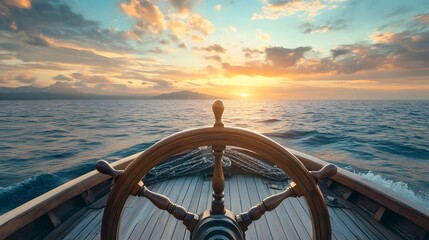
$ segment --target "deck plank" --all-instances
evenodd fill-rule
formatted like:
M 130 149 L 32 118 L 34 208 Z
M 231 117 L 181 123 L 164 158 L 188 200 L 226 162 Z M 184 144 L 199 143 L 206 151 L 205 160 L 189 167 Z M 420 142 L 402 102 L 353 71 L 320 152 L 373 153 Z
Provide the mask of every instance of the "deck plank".
M 378 236 L 383 236 L 380 238 L 384 239 L 395 240 L 403 239 L 402 238 L 394 234 L 389 230 L 387 228 L 380 224 L 373 218 L 367 215 L 361 210 L 359 211 L 354 209 L 350 209 L 352 210 L 346 212 L 358 218 L 362 223 L 364 225 L 370 229 L 374 233 Z
M 189 207 L 189 211 L 195 213 L 199 214 L 197 210 L 198 210 L 199 200 L 200 202 L 200 197 L 204 182 L 205 182 L 204 179 L 205 178 L 199 177 L 198 178 L 197 184 L 191 199 Z M 177 232 L 179 233 L 174 234 L 173 239 L 181 240 L 182 239 L 189 239 L 190 237 L 190 232 L 185 229 L 186 228 L 180 228 L 182 229 Z
M 145 198 L 131 196 L 126 204 L 121 222 L 120 235 L 122 239 L 189 239 L 190 234 L 182 223 L 164 211 L 158 209 Z M 247 239 L 310 239 L 312 234 L 312 224 L 304 198 L 288 198 L 275 210 L 267 213 L 260 219 L 252 224 L 246 234 Z M 330 215 L 333 236 L 333 240 L 352 239 L 400 239 L 369 216 L 365 215 L 360 209 L 346 207 L 328 207 Z M 211 179 L 200 176 L 189 176 L 169 180 L 151 186 L 151 190 L 161 193 L 167 196 L 173 201 L 183 206 L 190 211 L 199 214 L 210 207 L 211 199 Z M 272 181 L 260 177 L 245 175 L 233 175 L 225 183 L 225 201 L 227 208 L 235 214 L 246 211 L 268 196 L 280 192 L 267 187 L 267 183 Z M 67 239 L 100 239 L 100 233 L 102 209 L 90 209 L 68 233 L 61 234 Z M 283 186 L 287 186 L 287 182 L 282 182 Z
M 151 205 L 147 207 L 147 211 L 139 215 L 140 216 L 139 221 L 135 226 L 128 239 L 139 239 L 140 237 L 143 233 L 150 223 L 156 220 L 159 214 L 158 210 L 155 206 Z M 165 181 L 166 186 L 165 187 L 164 191 L 160 191 L 160 193 L 166 194 L 165 193 L 169 194 L 176 180 L 175 178 L 174 180 L 170 181 Z M 147 201 L 147 205 L 151 203 L 146 199 L 142 197 L 142 201 Z M 153 230 L 149 228 L 148 230 Z
M 368 232 L 367 233 L 363 232 L 361 228 L 357 225 L 363 225 L 359 222 L 361 221 L 353 221 L 344 213 L 343 209 L 337 208 L 331 208 L 342 221 L 344 224 L 346 226 L 353 232 L 358 239 L 368 239 L 366 240 L 373 239 L 377 239 L 377 237 L 373 235 Z
M 124 212 L 121 219 L 121 226 L 129 226 L 127 227 L 120 227 L 120 235 L 127 239 L 134 227 L 138 222 L 140 218 L 139 217 L 140 214 L 145 214 L 148 208 L 151 204 L 147 199 L 143 199 L 140 197 L 134 196 L 130 196 L 127 201 L 125 205 Z M 165 183 L 157 183 L 148 187 L 149 189 L 156 192 L 160 190 L 161 186 L 166 187 Z
M 260 220 L 254 223 L 257 227 L 258 233 L 258 239 L 262 239 L 267 236 L 271 236 L 271 239 L 294 239 L 287 236 L 286 232 L 290 232 L 290 234 L 295 234 L 294 230 L 291 225 L 286 229 L 283 228 L 281 222 L 283 218 L 279 218 L 277 209 L 270 212 L 266 212 L 263 217 L 264 219 L 261 218 Z M 254 181 L 256 184 L 258 190 L 259 196 L 260 201 L 269 196 L 276 193 L 267 187 L 267 182 L 260 178 L 255 178 Z M 259 235 L 259 229 L 262 229 L 262 235 Z M 253 177 L 249 176 L 249 180 L 253 180 Z
M 180 195 L 184 196 L 183 195 L 182 193 L 187 191 L 187 187 L 189 186 L 189 181 L 185 181 L 187 180 L 191 180 L 188 178 L 178 178 L 173 188 L 172 192 L 168 196 L 172 202 L 176 203 L 180 202 L 180 204 L 183 200 L 183 196 L 181 201 L 180 199 Z M 155 226 L 172 226 L 172 222 L 170 225 L 167 225 L 167 223 L 170 217 L 171 217 L 175 220 L 169 213 L 163 210 L 159 210 L 162 212 L 159 219 L 158 220 L 155 225 Z M 155 227 L 148 239 L 162 239 L 162 235 L 164 231 L 156 231 Z
M 269 231 L 266 235 L 263 235 L 264 230 L 269 228 L 270 223 L 268 222 L 267 217 L 268 216 L 264 215 L 255 223 L 252 223 L 255 225 L 257 236 L 256 234 L 255 239 L 262 239 L 267 238 L 272 239 L 273 237 Z M 260 202 L 265 198 L 269 196 L 268 190 L 265 185 L 261 178 L 254 178 L 253 181 L 256 187 L 259 199 L 259 203 Z M 251 181 L 248 182 L 251 183 Z
M 284 200 L 280 206 L 278 206 L 275 212 L 277 213 L 280 220 L 281 225 L 288 239 L 311 239 L 311 225 L 309 231 L 305 226 L 299 214 L 297 214 L 293 207 L 291 202 L 291 198 Z M 273 194 L 281 192 L 280 190 L 274 190 L 270 189 L 270 192 Z M 287 183 L 285 181 L 284 185 L 287 187 Z M 303 216 L 306 217 L 305 213 Z
M 192 207 L 192 202 L 194 199 L 193 197 L 195 193 L 197 193 L 202 186 L 202 178 L 198 176 L 194 176 L 191 185 L 187 194 L 185 198 L 184 197 L 183 205 L 188 211 L 196 213 L 194 209 Z M 176 240 L 184 239 L 185 232 L 187 232 L 186 228 L 185 227 L 182 223 L 177 222 L 175 228 L 175 230 L 171 238 L 171 239 Z
M 257 197 L 259 201 L 259 197 L 255 196 L 249 196 L 249 193 L 246 182 L 250 179 L 242 175 L 240 175 L 235 177 L 238 186 L 240 202 L 241 204 L 241 211 L 239 212 L 234 212 L 234 214 L 238 214 L 242 212 L 247 211 L 252 207 L 251 203 L 250 198 L 254 198 Z M 248 239 L 252 239 L 251 235 L 252 236 L 258 236 L 264 234 L 262 230 L 258 233 L 255 226 L 250 225 L 246 234 L 249 235 Z M 270 229 L 266 229 L 267 232 Z
M 66 239 L 74 239 L 80 234 L 82 230 L 86 228 L 91 221 L 99 214 L 101 210 L 95 210 L 91 209 L 89 214 L 68 234 L 63 238 Z
M 86 227 L 82 229 L 82 230 L 78 235 L 74 237 L 75 240 L 79 240 L 84 239 L 94 230 L 101 221 L 102 215 L 102 209 L 98 210 L 96 216 L 90 221 Z
M 169 213 L 163 210 L 158 209 L 158 208 L 153 205 L 151 206 L 155 211 L 153 216 L 149 222 L 147 222 L 144 230 L 140 236 L 139 239 L 151 239 L 151 237 L 150 237 L 154 232 L 164 228 L 163 225 L 158 225 L 158 222 L 165 218 L 169 216 Z M 184 178 L 177 178 L 174 180 L 169 182 L 173 182 L 172 186 L 169 192 L 164 194 L 174 201 L 175 201 L 179 194 L 178 188 L 180 188 L 180 184 L 183 179 Z
M 180 194 L 176 202 L 178 204 L 180 203 L 181 206 L 185 207 L 185 209 L 188 209 L 188 207 L 184 205 L 185 201 L 184 200 L 187 195 L 192 191 L 193 194 L 192 186 L 194 182 L 195 185 L 196 178 L 194 177 L 188 177 L 190 178 L 185 178 L 185 183 L 184 181 L 183 186 L 180 192 Z M 168 220 L 165 225 L 166 226 L 170 226 L 172 227 L 165 228 L 161 233 L 160 239 L 171 239 L 176 228 L 180 226 L 177 225 L 181 225 L 184 227 L 183 223 L 174 218 L 173 216 L 169 215 Z M 154 235 L 153 238 L 157 238 Z

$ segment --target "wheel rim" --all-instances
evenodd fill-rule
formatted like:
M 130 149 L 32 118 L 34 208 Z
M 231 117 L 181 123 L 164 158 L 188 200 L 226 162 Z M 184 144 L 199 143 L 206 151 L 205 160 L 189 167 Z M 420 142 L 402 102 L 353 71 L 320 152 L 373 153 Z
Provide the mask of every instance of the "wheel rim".
M 185 131 L 172 135 L 158 142 L 146 150 L 139 156 L 125 169 L 124 173 L 116 182 L 109 195 L 103 216 L 102 225 L 102 239 L 119 239 L 119 224 L 123 208 L 128 197 L 142 177 L 149 172 L 152 168 L 166 160 L 172 156 L 202 146 L 225 145 L 238 147 L 251 150 L 265 159 L 270 161 L 286 172 L 294 181 L 302 192 L 307 204 L 312 222 L 313 227 L 313 239 L 330 239 L 331 234 L 331 230 L 328 212 L 323 196 L 312 175 L 308 172 L 303 164 L 292 154 L 282 146 L 276 142 L 260 134 L 250 131 L 238 128 L 224 128 L 220 129 L 208 128 L 199 128 Z

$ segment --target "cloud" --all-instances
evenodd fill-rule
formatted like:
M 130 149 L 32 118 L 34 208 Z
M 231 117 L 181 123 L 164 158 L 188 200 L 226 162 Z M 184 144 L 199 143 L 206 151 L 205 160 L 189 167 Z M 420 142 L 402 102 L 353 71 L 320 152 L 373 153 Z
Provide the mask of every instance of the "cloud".
M 170 32 L 171 39 L 177 42 L 180 40 L 184 42 L 188 36 L 192 41 L 201 41 L 207 36 L 211 33 L 215 31 L 215 26 L 208 20 L 204 18 L 198 14 L 190 14 L 185 20 L 179 19 L 170 19 L 167 24 Z
M 112 83 L 112 81 L 106 77 L 101 75 L 88 75 L 76 72 L 74 73 L 72 73 L 71 76 L 73 79 L 78 80 L 85 83 L 90 84 L 97 84 L 108 83 Z
M 44 35 L 42 34 L 37 35 L 39 36 L 27 36 L 27 38 L 25 42 L 28 44 L 38 46 L 49 46 L 53 41 L 54 40 L 50 39 Z
M 163 39 L 159 41 L 160 44 L 165 45 L 169 45 L 170 42 L 166 40 Z
M 10 11 L 10 9 L 18 8 L 19 9 L 26 9 L 31 8 L 31 4 L 30 0 L 2 0 L 0 3 L 0 15 L 7 16 L 11 14 Z
M 338 7 L 344 1 L 340 0 L 339 1 L 327 0 L 267 0 L 263 2 L 263 7 L 261 13 L 253 13 L 251 20 L 269 19 L 274 20 L 286 16 L 297 14 L 301 14 L 305 18 L 309 18 L 311 19 L 318 15 L 322 10 L 327 9 L 332 9 Z
M 219 44 L 212 44 L 214 45 L 210 45 L 205 47 L 195 48 L 195 49 L 206 52 L 211 53 L 211 52 L 222 53 L 226 53 L 227 50 Z
M 184 22 L 179 20 L 172 20 L 168 21 L 168 28 L 170 31 L 171 36 L 174 41 L 179 41 L 179 39 L 184 40 L 188 32 L 188 27 L 187 23 Z
M 61 81 L 70 81 L 73 79 L 62 74 L 59 74 L 54 77 L 53 78 L 54 80 Z
M 140 36 L 146 33 L 159 34 L 165 29 L 166 24 L 164 15 L 161 11 L 158 6 L 154 5 L 150 0 L 130 0 L 129 4 L 123 3 L 120 5 L 124 12 L 130 16 L 135 18 L 137 21 L 136 25 L 133 31 L 136 35 Z
M 265 52 L 261 50 L 256 48 L 253 49 L 249 48 L 243 48 L 242 51 L 244 52 L 244 56 L 247 58 L 250 58 L 257 57 Z
M 0 75 L 0 76 L 0 82 L 1 84 L 5 84 L 9 82 L 7 80 L 4 76 Z
M 201 15 L 197 14 L 193 14 L 189 17 L 188 26 L 189 30 L 200 33 L 204 36 L 206 36 L 211 33 L 215 31 L 215 26 L 208 20 L 202 17 Z
M 403 6 L 399 7 L 389 13 L 384 17 L 387 18 L 393 17 L 398 15 L 402 15 L 411 11 L 411 9 L 407 7 L 406 7 Z
M 336 31 L 341 30 L 347 27 L 346 21 L 342 19 L 340 19 L 333 21 L 329 21 L 324 24 L 320 25 L 316 25 L 309 23 L 307 23 L 300 25 L 300 27 L 303 33 L 314 33 L 312 32 L 319 33 L 323 33 L 332 31 Z
M 303 78 L 320 79 L 325 75 L 325 79 L 332 79 L 336 75 L 344 76 L 347 75 L 368 73 L 372 71 L 393 72 L 397 75 L 405 71 L 401 76 L 409 76 L 412 72 L 425 70 L 429 71 L 429 32 L 415 32 L 406 31 L 399 33 L 378 33 L 380 37 L 379 41 L 372 43 L 361 42 L 347 45 L 341 45 L 330 50 L 331 56 L 318 58 L 313 56 L 305 57 L 305 53 L 309 52 L 312 48 L 308 46 L 291 49 L 282 47 L 265 47 L 265 59 L 254 60 L 240 65 L 234 65 L 227 63 L 223 63 L 222 67 L 226 76 L 244 75 L 253 76 L 282 77 L 288 77 L 295 76 L 295 79 Z M 250 49 L 243 49 L 244 53 L 252 54 L 254 52 Z M 382 77 L 372 74 L 371 76 L 378 79 Z M 382 81 L 389 81 L 391 78 Z
M 270 35 L 266 33 L 260 32 L 259 32 L 258 36 L 260 41 L 269 41 L 270 39 Z
M 196 42 L 202 42 L 204 39 L 201 37 L 197 35 L 191 35 L 190 38 L 191 41 Z
M 18 30 L 17 26 L 15 22 L 16 21 L 12 21 L 12 22 L 9 27 L 10 27 L 11 30 L 16 31 Z
M 154 48 L 153 48 L 148 51 L 149 53 L 160 54 L 164 53 L 164 52 L 161 48 L 157 47 L 156 47 Z
M 14 79 L 22 83 L 30 84 L 36 82 L 37 78 L 36 77 L 29 74 L 24 73 L 24 74 L 17 75 Z
M 159 79 L 156 77 L 149 77 L 144 74 L 142 74 L 138 72 L 125 72 L 120 75 L 116 77 L 123 79 L 137 80 L 142 82 L 141 83 L 141 84 L 156 89 L 168 89 L 173 87 L 173 86 L 172 82 L 167 80 Z
M 266 59 L 267 63 L 277 67 L 289 67 L 297 64 L 300 59 L 304 58 L 304 54 L 312 49 L 311 47 L 307 46 L 305 47 L 300 47 L 293 49 L 281 47 L 269 47 L 265 48 Z
M 231 26 L 228 28 L 230 32 L 237 32 L 237 28 L 233 26 Z
M 218 55 L 212 55 L 210 56 L 206 56 L 205 59 L 209 60 L 213 60 L 218 62 L 222 62 L 222 58 Z
M 419 15 L 415 17 L 415 19 L 424 24 L 429 24 L 429 13 L 427 13 L 425 14 Z
M 172 83 L 168 81 L 164 80 L 160 80 L 152 79 L 149 81 L 156 84 L 155 85 L 151 87 L 157 89 L 170 89 L 172 87 Z
M 8 15 L 0 14 L 0 30 L 9 31 L 16 31 L 23 32 L 29 36 L 40 36 L 40 34 L 49 38 L 62 40 L 68 42 L 73 42 L 80 46 L 118 51 L 131 51 L 132 47 L 128 42 L 125 32 L 115 29 L 103 28 L 100 23 L 86 19 L 83 15 L 75 12 L 65 3 L 52 0 L 32 0 L 31 7 L 21 9 L 14 7 L 8 7 Z
M 31 46 L 26 43 L 25 44 L 18 42 L 16 43 L 0 43 L 0 48 L 15 53 L 16 58 L 26 62 L 51 63 L 56 64 L 61 63 L 65 64 L 82 65 L 86 67 L 96 67 L 104 69 L 110 69 L 122 66 L 127 62 L 123 59 L 106 57 L 88 50 L 81 50 L 63 47 L 50 47 L 34 45 Z
M 390 42 L 395 35 L 395 33 L 389 32 L 381 32 L 383 33 L 378 32 L 371 35 L 371 39 L 375 42 L 380 43 L 386 43 Z
M 345 55 L 350 53 L 351 51 L 350 49 L 346 48 L 338 47 L 340 48 L 332 49 L 330 50 L 332 55 L 333 60 L 334 59 L 340 56 Z
M 222 5 L 218 4 L 214 6 L 214 8 L 218 13 L 221 9 L 221 6 Z
M 193 0 L 168 0 L 168 2 L 180 12 L 187 12 L 192 9 L 193 5 L 195 1 Z
M 145 80 L 141 80 L 141 84 L 145 86 L 148 85 L 152 88 L 155 89 L 170 89 L 172 87 L 172 83 L 168 81 L 164 80 L 152 79 L 143 79 Z
M 10 7 L 14 7 L 18 8 L 25 9 L 31 8 L 31 4 L 30 0 L 3 0 L 0 4 L 5 5 Z

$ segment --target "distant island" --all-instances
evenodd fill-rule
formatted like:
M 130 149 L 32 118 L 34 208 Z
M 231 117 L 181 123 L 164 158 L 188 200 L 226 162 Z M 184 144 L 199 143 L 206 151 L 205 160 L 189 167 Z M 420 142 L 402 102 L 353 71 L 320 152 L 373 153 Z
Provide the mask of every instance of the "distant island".
M 67 99 L 216 99 L 217 97 L 199 93 L 191 91 L 180 91 L 157 95 L 156 96 L 144 95 L 107 95 L 84 93 L 76 90 L 72 88 L 66 88 L 53 84 L 52 86 L 40 88 L 32 86 L 19 87 L 15 88 L 0 87 L 0 100 L 44 100 Z

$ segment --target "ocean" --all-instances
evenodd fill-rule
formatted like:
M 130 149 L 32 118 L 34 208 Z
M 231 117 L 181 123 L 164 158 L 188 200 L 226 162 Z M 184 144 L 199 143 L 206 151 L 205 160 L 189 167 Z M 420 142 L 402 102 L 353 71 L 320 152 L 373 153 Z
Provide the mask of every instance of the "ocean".
M 145 149 L 157 141 L 169 135 L 185 129 L 212 125 L 214 120 L 211 108 L 212 100 L 40 100 L 36 101 L 0 101 L 0 214 L 8 211 L 43 193 L 87 172 L 94 170 L 96 161 L 101 160 L 114 161 Z M 313 155 L 385 186 L 429 209 L 429 101 L 259 101 L 243 99 L 244 100 L 226 100 L 223 120 L 226 126 L 247 128 L 266 135 L 287 147 Z

